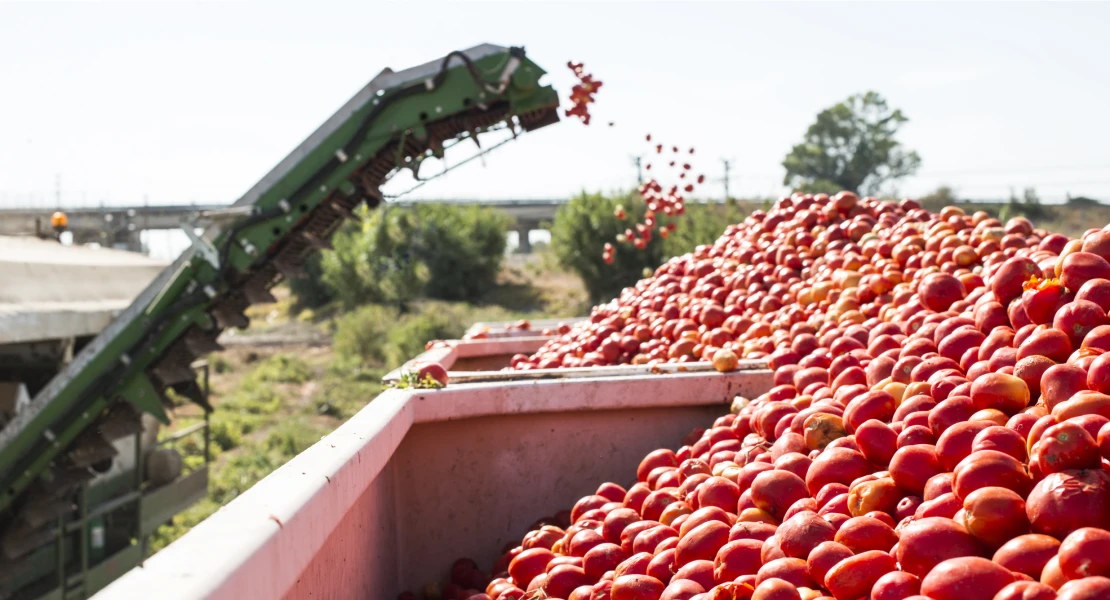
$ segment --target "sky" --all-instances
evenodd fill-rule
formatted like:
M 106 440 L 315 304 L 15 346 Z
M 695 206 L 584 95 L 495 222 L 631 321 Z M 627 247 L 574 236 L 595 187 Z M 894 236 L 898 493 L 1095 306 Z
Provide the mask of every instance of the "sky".
M 574 80 L 565 62 L 579 60 L 604 83 L 589 128 L 571 119 L 540 130 L 424 186 L 412 197 L 497 199 L 566 197 L 580 191 L 612 191 L 635 184 L 634 156 L 649 151 L 643 135 L 696 150 L 694 167 L 710 179 L 702 194 L 722 197 L 723 158 L 732 162 L 730 192 L 739 198 L 783 194 L 781 161 L 821 110 L 854 94 L 875 89 L 910 118 L 898 138 L 923 158 L 920 174 L 897 183 L 899 196 L 921 196 L 946 183 L 965 199 L 1001 199 L 1032 186 L 1045 201 L 1061 200 L 1069 193 L 1110 201 L 1110 4 L 1038 3 L 545 3 L 411 2 L 400 3 L 182 3 L 0 3 L 0 206 L 53 203 L 59 189 L 65 204 L 232 203 L 381 69 L 410 67 L 483 42 L 523 46 L 565 98 Z M 387 191 L 408 187 L 399 179 Z

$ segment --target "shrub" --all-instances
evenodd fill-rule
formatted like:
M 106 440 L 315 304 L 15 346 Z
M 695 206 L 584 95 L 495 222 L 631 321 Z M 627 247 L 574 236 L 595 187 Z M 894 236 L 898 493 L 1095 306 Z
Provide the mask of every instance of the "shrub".
M 267 451 L 275 451 L 284 458 L 292 458 L 321 439 L 323 432 L 322 428 L 313 424 L 302 418 L 295 418 L 283 422 L 270 432 L 265 441 L 264 445 Z
M 210 431 L 211 441 L 224 451 L 230 450 L 240 445 L 244 433 L 241 426 L 241 423 L 230 419 L 214 418 L 210 424 Z
M 559 208 L 551 228 L 551 247 L 561 266 L 577 274 L 582 280 L 593 302 L 597 303 L 614 296 L 623 288 L 633 284 L 642 277 L 645 268 L 653 268 L 660 263 L 661 251 L 658 235 L 654 237 L 644 250 L 638 250 L 629 244 L 619 244 L 614 241 L 615 237 L 643 217 L 646 207 L 638 195 L 631 194 L 610 196 L 581 193 Z M 602 259 L 605 243 L 611 243 L 615 246 L 613 264 L 606 264 Z M 625 220 L 617 219 L 614 213 L 617 205 L 623 205 L 627 216 Z
M 310 255 L 303 268 L 306 277 L 290 280 L 289 285 L 293 302 L 293 308 L 299 311 L 321 307 L 334 299 L 333 292 L 323 280 L 322 254 L 318 251 Z M 339 232 L 346 232 L 355 230 L 352 224 L 348 223 L 341 228 Z M 336 237 L 342 234 L 337 232 Z
M 428 268 L 428 279 L 424 289 L 424 296 L 438 300 L 473 302 L 479 300 L 485 292 L 495 285 L 506 250 L 506 236 L 512 221 L 508 215 L 495 209 L 473 206 L 465 207 L 430 204 L 414 208 L 420 227 L 420 237 L 414 241 L 414 250 Z
M 418 313 L 407 315 L 390 330 L 385 351 L 386 364 L 395 368 L 424 351 L 426 342 L 439 339 L 456 339 L 462 336 L 469 324 L 459 312 L 439 305 L 426 306 Z
M 334 342 L 337 352 L 342 356 L 352 356 L 364 361 L 384 363 L 386 359 L 384 347 L 390 330 L 400 317 L 396 308 L 377 305 L 366 305 L 358 308 L 338 319 L 335 325 Z
M 400 209 L 384 208 L 373 212 L 362 211 L 363 218 L 360 229 L 350 232 L 340 232 L 333 237 L 334 250 L 324 252 L 321 257 L 321 278 L 333 297 L 349 308 L 369 303 L 387 304 L 404 306 L 418 295 L 428 277 L 427 268 L 412 249 L 414 241 L 418 236 L 417 220 L 414 214 Z
M 437 204 L 430 204 L 404 208 L 386 207 L 371 212 L 363 210 L 363 220 L 359 226 L 346 226 L 333 236 L 334 250 L 324 252 L 306 264 L 307 278 L 296 282 L 291 286 L 298 307 L 318 307 L 335 298 L 348 308 L 369 303 L 389 304 L 404 307 L 415 298 L 422 297 L 455 301 L 476 301 L 496 282 L 506 248 L 506 235 L 511 224 L 511 218 L 496 209 Z
M 264 361 L 246 376 L 244 383 L 250 382 L 265 383 L 273 382 L 280 383 L 303 383 L 311 378 L 313 374 L 312 368 L 302 359 L 298 356 L 285 354 L 275 354 Z

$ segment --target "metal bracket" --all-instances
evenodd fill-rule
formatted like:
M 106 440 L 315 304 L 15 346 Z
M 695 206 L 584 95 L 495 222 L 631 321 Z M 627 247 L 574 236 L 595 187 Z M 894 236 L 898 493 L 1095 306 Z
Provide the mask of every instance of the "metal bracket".
M 189 223 L 181 228 L 190 240 L 192 245 L 203 258 L 213 266 L 216 270 L 220 270 L 219 259 L 219 253 L 208 241 L 195 233 L 193 224 Z
M 165 425 L 170 425 L 170 420 L 165 411 L 162 401 L 162 394 L 144 374 L 136 374 L 118 393 L 122 397 L 144 411 L 149 413 Z

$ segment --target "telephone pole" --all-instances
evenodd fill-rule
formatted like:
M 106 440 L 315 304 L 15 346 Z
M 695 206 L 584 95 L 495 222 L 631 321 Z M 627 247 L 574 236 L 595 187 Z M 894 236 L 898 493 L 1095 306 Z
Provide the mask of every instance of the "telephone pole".
M 636 168 L 637 174 L 637 181 L 638 185 L 643 184 L 642 163 L 642 156 L 635 156 L 631 157 Z
M 725 200 L 726 202 L 731 198 L 729 188 L 730 177 L 731 161 L 728 159 L 722 159 L 723 164 L 724 168 L 724 180 L 723 178 Z

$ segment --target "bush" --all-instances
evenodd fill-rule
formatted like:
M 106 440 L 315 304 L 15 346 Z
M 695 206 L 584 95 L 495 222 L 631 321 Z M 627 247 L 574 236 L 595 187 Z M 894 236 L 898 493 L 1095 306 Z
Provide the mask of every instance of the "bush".
M 311 308 L 321 306 L 334 298 L 349 308 L 369 303 L 388 304 L 404 307 L 418 296 L 453 301 L 477 301 L 496 281 L 506 249 L 506 235 L 511 224 L 511 218 L 496 209 L 435 204 L 405 208 L 387 207 L 371 212 L 363 211 L 363 220 L 359 226 L 346 226 L 333 237 L 334 250 L 321 253 L 319 259 L 311 259 L 306 265 L 307 278 L 296 282 L 291 287 L 298 307 Z
M 404 306 L 419 294 L 428 278 L 427 268 L 412 249 L 419 230 L 414 213 L 398 209 L 384 208 L 371 213 L 363 209 L 361 226 L 357 231 L 337 233 L 333 238 L 334 250 L 324 252 L 321 257 L 322 280 L 335 298 L 348 308 L 370 303 Z
M 358 308 L 338 319 L 335 324 L 334 343 L 337 352 L 342 356 L 353 356 L 367 362 L 384 363 L 386 359 L 385 346 L 390 329 L 395 325 L 399 317 L 399 313 L 396 308 L 377 305 L 367 305 Z
M 327 284 L 323 280 L 322 254 L 318 251 L 310 255 L 303 268 L 306 277 L 289 280 L 289 286 L 293 303 L 293 308 L 297 310 L 312 309 L 323 306 L 334 299 L 334 294 Z M 336 235 L 357 230 L 348 222 L 340 230 Z
M 662 254 L 658 236 L 653 237 L 644 250 L 638 250 L 629 244 L 617 244 L 614 238 L 632 224 L 641 220 L 647 209 L 638 195 L 609 196 L 583 193 L 573 198 L 558 210 L 551 229 L 551 246 L 560 265 L 578 275 L 582 280 L 593 302 L 597 303 L 617 295 L 621 289 L 633 284 L 643 276 L 644 269 L 658 266 Z M 601 259 L 607 242 L 615 245 L 613 264 L 607 264 Z M 617 219 L 614 214 L 617 205 L 623 205 L 627 216 L 626 220 Z
M 665 240 L 656 232 L 644 250 L 638 250 L 629 243 L 616 243 L 615 237 L 642 220 L 646 207 L 638 194 L 609 196 L 583 193 L 559 209 L 551 230 L 551 246 L 561 266 L 576 273 L 582 280 L 594 303 L 602 302 L 619 294 L 622 289 L 631 285 L 643 277 L 645 268 L 652 270 L 668 258 L 688 252 L 698 245 L 714 242 L 728 225 L 739 221 L 745 213 L 733 202 L 722 204 L 688 203 L 685 215 L 675 220 L 676 228 Z M 601 259 L 606 242 L 615 245 L 613 264 L 607 264 Z M 619 220 L 614 214 L 617 205 L 624 205 L 626 220 Z
M 456 339 L 462 336 L 469 324 L 457 311 L 435 305 L 422 308 L 419 313 L 407 315 L 390 330 L 385 351 L 387 365 L 396 367 L 423 352 L 426 342 L 441 339 Z
M 283 422 L 270 432 L 264 443 L 265 449 L 271 452 L 275 451 L 282 457 L 287 459 L 295 456 L 320 440 L 324 432 L 322 428 L 313 424 L 302 418 L 295 418 Z
M 217 418 L 213 418 L 210 424 L 210 438 L 213 443 L 222 450 L 226 451 L 237 447 L 241 444 L 244 433 L 241 422 L 230 419 Z
M 439 300 L 470 302 L 478 301 L 496 282 L 506 250 L 506 237 L 513 220 L 506 214 L 493 208 L 467 207 L 431 204 L 414 208 L 415 214 L 420 224 L 419 239 L 414 240 L 414 250 L 427 267 L 429 276 L 423 291 L 425 297 Z
M 427 341 L 438 339 L 454 339 L 462 336 L 466 328 L 475 318 L 474 312 L 465 306 L 459 307 L 437 302 L 418 304 L 410 313 L 400 314 L 395 308 L 376 305 L 363 306 L 344 316 L 337 321 L 334 339 L 337 352 L 346 359 L 355 358 L 361 362 L 395 368 L 423 351 Z
M 258 365 L 246 378 L 261 383 L 275 382 L 280 383 L 303 383 L 309 380 L 313 375 L 313 369 L 299 356 L 286 354 L 275 354 Z

